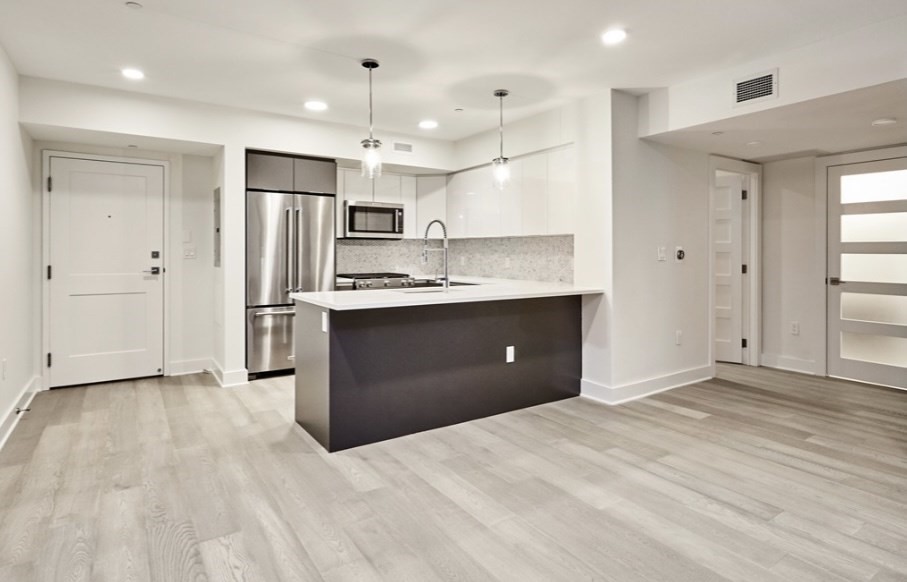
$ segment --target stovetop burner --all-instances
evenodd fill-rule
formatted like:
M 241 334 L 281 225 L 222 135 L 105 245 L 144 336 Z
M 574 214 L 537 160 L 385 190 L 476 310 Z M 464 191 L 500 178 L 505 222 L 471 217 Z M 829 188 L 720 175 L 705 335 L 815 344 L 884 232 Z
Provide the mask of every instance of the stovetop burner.
M 408 274 L 394 273 L 353 273 L 351 274 L 337 274 L 337 277 L 353 279 L 373 279 L 406 278 L 410 276 Z

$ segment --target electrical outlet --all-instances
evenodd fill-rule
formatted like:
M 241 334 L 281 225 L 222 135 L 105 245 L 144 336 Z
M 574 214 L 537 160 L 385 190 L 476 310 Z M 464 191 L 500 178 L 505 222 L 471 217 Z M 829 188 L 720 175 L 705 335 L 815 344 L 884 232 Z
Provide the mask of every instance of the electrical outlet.
M 513 363 L 515 360 L 515 346 L 507 346 L 506 349 L 505 363 Z
M 656 250 L 657 252 L 657 256 L 656 254 L 657 261 L 661 262 L 665 262 L 666 260 L 666 247 L 664 246 L 658 246 Z
M 790 327 L 790 333 L 795 336 L 798 336 L 800 333 L 800 325 L 798 321 L 792 321 Z
M 675 330 L 675 345 L 680 346 L 682 343 L 682 330 Z
M 197 256 L 197 251 L 196 247 L 192 246 L 184 247 L 184 259 L 195 259 Z
M 328 333 L 328 328 L 329 324 L 328 313 L 326 312 L 322 312 L 321 315 L 321 331 L 324 333 Z

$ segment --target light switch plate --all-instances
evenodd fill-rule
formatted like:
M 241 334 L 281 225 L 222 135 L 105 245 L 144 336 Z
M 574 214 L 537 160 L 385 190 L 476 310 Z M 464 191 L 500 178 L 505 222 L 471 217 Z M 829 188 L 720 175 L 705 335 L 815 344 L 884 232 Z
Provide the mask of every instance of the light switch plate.
M 506 346 L 506 354 L 505 359 L 506 363 L 513 363 L 515 360 L 515 346 Z
M 658 246 L 657 249 L 657 261 L 662 262 L 666 261 L 666 247 L 664 246 Z
M 325 333 L 328 333 L 328 313 L 326 312 L 322 312 L 321 315 L 321 331 Z

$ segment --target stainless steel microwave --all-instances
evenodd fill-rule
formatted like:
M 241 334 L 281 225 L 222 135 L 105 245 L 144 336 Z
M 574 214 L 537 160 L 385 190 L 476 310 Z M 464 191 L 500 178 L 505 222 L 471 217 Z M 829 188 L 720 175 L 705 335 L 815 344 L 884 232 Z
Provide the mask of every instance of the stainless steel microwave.
M 404 227 L 404 208 L 403 204 L 357 201 L 344 201 L 344 237 L 349 238 L 392 239 L 402 239 Z

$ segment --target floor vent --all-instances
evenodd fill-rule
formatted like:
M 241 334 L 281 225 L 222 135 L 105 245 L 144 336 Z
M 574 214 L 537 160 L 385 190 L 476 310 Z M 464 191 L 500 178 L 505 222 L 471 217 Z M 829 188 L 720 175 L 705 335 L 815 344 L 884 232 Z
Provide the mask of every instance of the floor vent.
M 403 153 L 413 153 L 413 144 L 401 142 L 393 142 L 393 151 Z
M 736 105 L 748 104 L 768 99 L 778 98 L 778 70 L 774 69 L 760 74 L 735 81 L 735 85 L 734 96 Z

